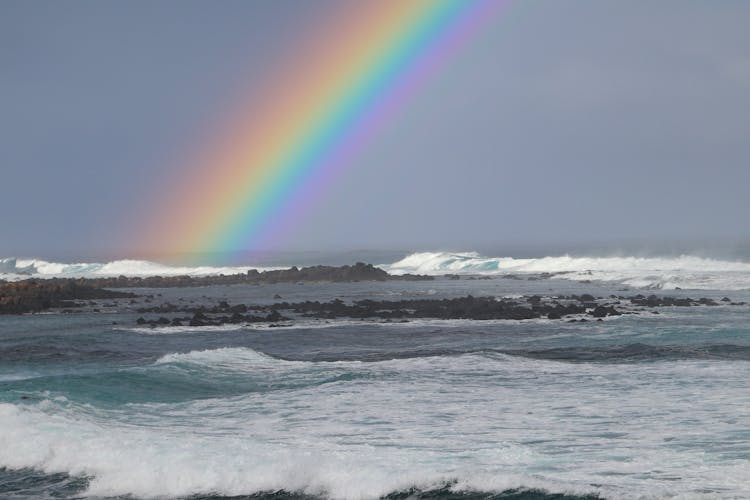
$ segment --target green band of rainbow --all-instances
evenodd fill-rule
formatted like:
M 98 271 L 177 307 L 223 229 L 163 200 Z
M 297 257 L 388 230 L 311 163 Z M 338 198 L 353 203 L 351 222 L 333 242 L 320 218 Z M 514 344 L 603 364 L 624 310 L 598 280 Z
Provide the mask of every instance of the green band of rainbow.
M 501 0 L 379 0 L 371 3 L 357 2 L 339 17 L 333 26 L 333 33 L 309 49 L 300 64 L 293 65 L 249 112 L 216 153 L 201 161 L 192 178 L 180 192 L 178 200 L 164 211 L 164 217 L 155 231 L 156 247 L 182 252 L 216 252 L 233 253 L 269 247 L 292 227 L 300 212 L 334 180 L 366 142 L 447 58 L 471 36 L 493 11 L 505 3 Z

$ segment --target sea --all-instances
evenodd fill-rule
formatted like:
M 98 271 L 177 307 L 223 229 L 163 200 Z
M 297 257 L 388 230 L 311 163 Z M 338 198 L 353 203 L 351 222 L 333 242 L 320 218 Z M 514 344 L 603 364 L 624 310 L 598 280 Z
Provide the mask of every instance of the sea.
M 433 281 L 404 281 L 215 286 L 132 290 L 139 298 L 96 301 L 72 313 L 58 310 L 36 314 L 0 316 L 0 498 L 27 498 L 474 499 L 553 499 L 750 498 L 750 281 L 750 258 L 721 259 L 695 255 L 498 257 L 472 252 L 421 252 L 373 263 L 392 273 L 434 274 Z M 163 304 L 270 304 L 277 302 L 415 298 L 556 296 L 586 293 L 599 297 L 635 294 L 715 299 L 718 306 L 664 307 L 587 322 L 560 320 L 416 320 L 400 323 L 381 320 L 321 319 L 203 327 L 137 325 L 138 308 Z M 63 263 L 34 259 L 0 259 L 0 279 L 71 277 L 232 274 L 249 267 L 176 267 L 136 260 L 95 263 Z

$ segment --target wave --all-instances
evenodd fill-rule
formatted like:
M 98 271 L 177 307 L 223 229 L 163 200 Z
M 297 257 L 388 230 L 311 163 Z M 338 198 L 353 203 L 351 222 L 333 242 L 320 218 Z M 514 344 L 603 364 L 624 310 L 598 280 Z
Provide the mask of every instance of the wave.
M 173 363 L 180 364 L 191 364 L 226 367 L 240 367 L 243 369 L 255 369 L 261 366 L 273 365 L 286 362 L 263 353 L 249 348 L 239 347 L 226 347 L 216 349 L 196 350 L 183 353 L 171 353 L 164 355 L 155 361 L 156 365 Z
M 750 263 L 738 261 L 725 261 L 686 255 L 674 257 L 579 257 L 568 255 L 533 258 L 487 257 L 474 252 L 423 252 L 412 254 L 397 262 L 380 266 L 391 274 L 425 274 L 434 275 L 449 274 L 516 275 L 548 275 L 553 278 L 580 281 L 593 281 L 614 282 L 636 288 L 657 289 L 706 289 L 739 290 L 750 289 Z
M 164 276 L 204 276 L 224 274 L 243 274 L 252 269 L 262 271 L 278 268 L 245 266 L 233 267 L 198 266 L 191 267 L 185 266 L 171 266 L 144 260 L 121 260 L 104 263 L 65 263 L 51 262 L 39 259 L 27 259 L 5 258 L 0 260 L 0 279 L 11 280 L 27 279 L 31 277 L 42 278 L 91 278 L 124 276 L 133 277 Z
M 222 348 L 168 354 L 139 369 L 163 377 L 172 373 L 196 384 L 210 376 L 227 389 L 251 378 L 259 390 L 215 394 L 206 399 L 131 402 L 112 406 L 60 396 L 58 391 L 18 404 L 0 403 L 0 467 L 87 478 L 82 496 L 174 497 L 220 495 L 259 495 L 277 490 L 325 498 L 408 498 L 393 492 L 437 491 L 498 493 L 525 487 L 556 493 L 597 494 L 609 498 L 658 497 L 686 497 L 699 492 L 739 498 L 750 486 L 747 460 L 732 458 L 747 451 L 724 423 L 744 410 L 748 364 L 743 362 L 686 361 L 630 365 L 564 363 L 491 353 L 441 355 L 374 362 L 295 362 L 278 359 L 247 348 Z M 701 432 L 699 441 L 677 424 L 688 417 Z M 125 378 L 120 388 L 138 385 Z M 718 444 L 706 452 L 705 441 Z M 116 384 L 103 392 L 116 393 Z
M 430 499 L 453 500 L 602 500 L 601 496 L 594 494 L 555 493 L 536 487 L 513 488 L 502 491 L 482 491 L 466 487 L 463 481 L 455 479 L 442 483 L 430 484 L 423 487 L 416 486 L 402 490 L 394 491 L 382 497 L 382 500 L 411 500 Z M 90 478 L 82 477 L 72 477 L 65 473 L 47 474 L 31 469 L 9 470 L 0 468 L 0 493 L 4 493 L 5 486 L 9 484 L 13 492 L 21 498 L 79 498 L 81 493 L 86 491 Z M 320 495 L 301 494 L 297 492 L 285 490 L 258 492 L 248 496 L 240 496 L 246 500 L 322 500 L 328 497 Z M 238 496 L 226 496 L 212 493 L 209 497 L 192 495 L 186 498 L 193 500 L 208 498 L 212 500 L 238 500 Z
M 506 354 L 536 359 L 576 362 L 629 362 L 673 360 L 739 360 L 750 361 L 750 346 L 729 344 L 671 345 L 653 345 L 638 343 L 634 344 L 607 346 L 567 347 L 540 349 L 501 351 Z
M 451 475 L 433 471 L 425 463 L 399 467 L 410 454 L 392 453 L 364 448 L 329 453 L 300 439 L 297 444 L 265 442 L 244 431 L 242 436 L 186 432 L 185 428 L 171 429 L 105 421 L 89 415 L 67 414 L 57 407 L 54 414 L 47 413 L 52 405 L 47 403 L 44 409 L 0 404 L 0 441 L 6 445 L 0 451 L 0 463 L 11 471 L 42 471 L 47 474 L 64 474 L 79 478 L 80 495 L 101 497 L 131 495 L 142 498 L 220 495 L 225 496 L 254 495 L 283 491 L 323 498 L 349 499 L 381 498 L 389 494 L 417 489 L 430 491 L 450 483 L 449 491 L 504 491 L 530 488 L 558 492 L 595 493 L 594 489 L 517 474 L 502 475 L 465 471 Z
M 395 275 L 408 273 L 434 275 L 451 274 L 503 276 L 510 275 L 517 277 L 540 275 L 554 279 L 611 282 L 635 288 L 650 289 L 697 289 L 742 290 L 750 289 L 750 262 L 720 260 L 687 255 L 675 257 L 583 257 L 567 255 L 536 258 L 488 257 L 475 252 L 421 252 L 411 254 L 396 262 L 378 265 L 383 269 Z M 264 267 L 248 266 L 223 267 L 209 266 L 171 266 L 145 260 L 121 260 L 104 263 L 61 263 L 35 259 L 0 258 L 0 279 L 17 280 L 32 277 L 46 278 L 63 277 L 115 277 L 120 275 L 133 277 L 190 275 L 198 276 L 242 274 L 253 268 L 260 271 L 286 268 L 291 266 Z
M 426 349 L 396 354 L 391 353 L 380 356 L 352 357 L 308 360 L 280 358 L 245 347 L 229 347 L 167 354 L 156 360 L 155 365 L 170 364 L 202 366 L 226 370 L 253 371 L 265 368 L 281 368 L 286 369 L 310 366 L 333 366 L 355 370 L 361 370 L 361 363 L 366 362 L 375 369 L 378 365 L 385 365 L 411 363 L 418 367 L 421 363 L 454 363 L 458 365 L 491 365 L 497 363 L 513 363 L 518 366 L 536 360 L 554 362 L 621 362 L 700 360 L 723 360 L 750 361 L 750 346 L 733 344 L 702 344 L 688 345 L 632 343 L 612 345 L 555 347 L 543 349 L 486 349 L 470 350 Z
M 113 328 L 114 331 L 138 333 L 144 335 L 151 335 L 204 334 L 208 332 L 256 331 L 315 330 L 338 329 L 363 326 L 392 329 L 411 329 L 429 327 L 458 327 L 465 326 L 467 321 L 473 321 L 462 319 L 447 319 L 417 318 L 406 321 L 391 321 L 378 318 L 352 319 L 338 318 L 334 320 L 326 319 L 296 319 L 287 323 L 246 323 L 199 326 L 154 326 L 132 327 L 121 326 Z M 495 325 L 528 324 L 534 323 L 546 325 L 556 321 L 545 318 L 517 319 L 498 319 L 482 320 L 483 325 Z M 621 316 L 610 316 L 602 319 L 606 322 L 619 320 Z M 574 318 L 583 317 L 586 315 L 570 315 Z

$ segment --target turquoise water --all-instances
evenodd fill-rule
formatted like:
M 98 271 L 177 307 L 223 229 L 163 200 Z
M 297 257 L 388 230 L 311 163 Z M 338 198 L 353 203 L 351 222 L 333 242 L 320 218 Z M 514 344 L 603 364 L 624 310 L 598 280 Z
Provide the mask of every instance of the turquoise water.
M 587 323 L 541 320 L 515 321 L 416 321 L 400 324 L 343 320 L 287 322 L 278 327 L 256 326 L 142 328 L 135 325 L 145 298 L 136 303 L 106 301 L 85 312 L 0 317 L 0 498 L 206 498 L 229 497 L 262 498 L 654 498 L 673 497 L 740 498 L 750 494 L 750 306 L 667 308 Z M 599 296 L 624 293 L 621 285 L 558 280 L 520 280 L 495 277 L 488 280 L 330 284 L 218 287 L 134 291 L 152 295 L 150 305 L 166 302 L 271 304 L 276 293 L 288 301 L 383 298 L 590 293 Z M 750 301 L 748 291 L 677 290 L 658 293 Z

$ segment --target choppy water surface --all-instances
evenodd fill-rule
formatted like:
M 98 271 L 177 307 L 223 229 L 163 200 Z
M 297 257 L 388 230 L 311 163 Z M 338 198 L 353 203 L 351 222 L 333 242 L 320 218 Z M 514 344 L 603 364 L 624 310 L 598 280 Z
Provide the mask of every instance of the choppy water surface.
M 273 328 L 261 326 L 137 328 L 138 313 L 122 304 L 99 313 L 0 316 L 0 497 L 21 498 L 113 497 L 386 498 L 737 498 L 750 496 L 750 309 L 746 306 L 663 308 L 659 314 L 625 315 L 600 322 L 572 323 L 556 320 L 502 321 L 417 321 L 400 324 L 343 320 L 302 322 Z M 478 280 L 229 287 L 135 291 L 159 295 L 152 300 L 270 304 L 277 293 L 288 301 L 436 296 L 590 293 L 597 295 L 621 293 L 622 283 L 581 283 L 575 280 L 524 280 L 498 278 Z M 748 291 L 679 290 L 664 293 L 750 300 Z

